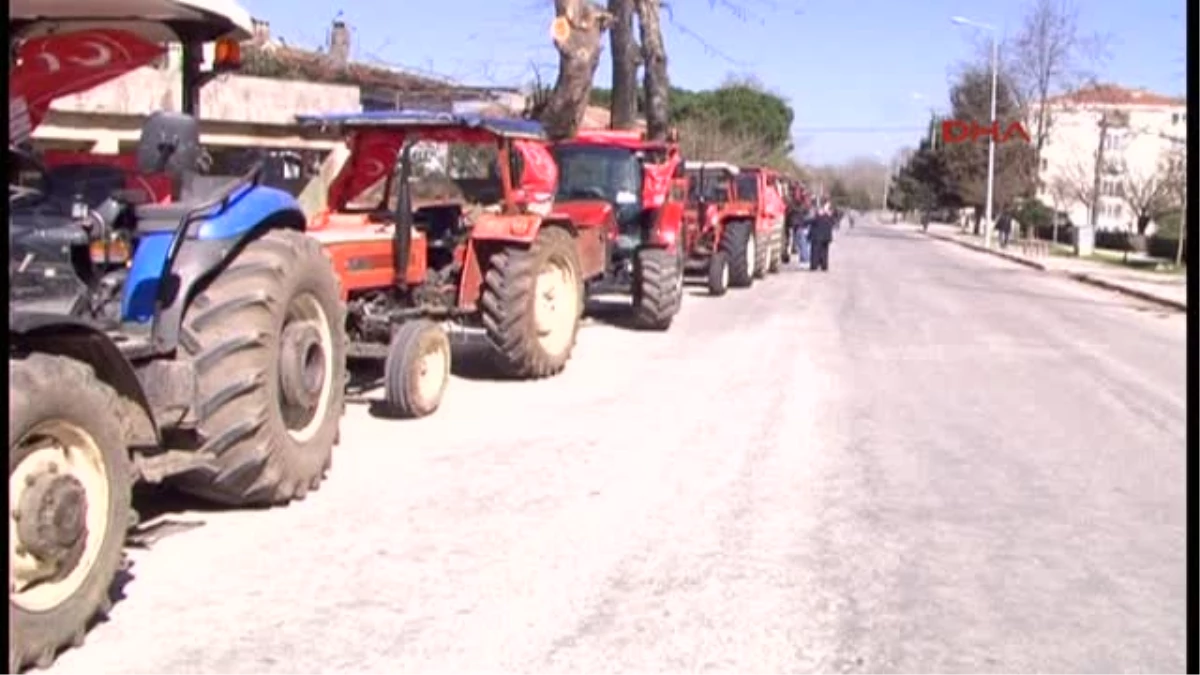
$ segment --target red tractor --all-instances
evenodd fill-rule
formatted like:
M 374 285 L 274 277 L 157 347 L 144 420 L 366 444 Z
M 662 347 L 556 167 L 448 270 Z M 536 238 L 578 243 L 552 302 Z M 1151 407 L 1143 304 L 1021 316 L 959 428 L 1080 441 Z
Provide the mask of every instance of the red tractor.
M 763 169 L 743 169 L 725 162 L 686 162 L 684 167 L 688 182 L 688 209 L 685 226 L 686 240 L 689 245 L 686 270 L 693 273 L 707 273 L 709 291 L 714 295 L 723 295 L 729 287 L 747 288 L 768 273 L 778 271 L 784 251 L 783 203 L 776 184 L 776 173 Z
M 494 348 L 496 362 L 504 376 L 537 379 L 561 372 L 571 355 L 583 309 L 584 282 L 605 272 L 608 204 L 597 201 L 566 212 L 551 209 L 558 173 L 539 124 L 528 121 L 414 111 L 389 111 L 301 117 L 301 124 L 338 128 L 346 133 L 351 154 L 328 191 L 329 210 L 314 217 L 307 231 L 323 244 L 339 275 L 347 306 L 348 353 L 352 358 L 384 360 L 385 399 L 395 415 L 413 417 L 431 414 L 439 405 L 450 371 L 450 344 L 441 324 L 447 321 L 482 330 Z M 446 193 L 418 202 L 413 195 L 416 176 L 444 169 Z
M 667 330 L 681 307 L 683 291 L 682 261 L 685 248 L 680 238 L 684 208 L 680 186 L 673 183 L 681 160 L 675 140 L 665 142 L 651 141 L 636 131 L 583 131 L 573 138 L 554 144 L 552 151 L 560 173 L 553 211 L 573 220 L 592 222 L 601 217 L 608 221 L 604 274 L 590 285 L 589 291 L 617 290 L 631 294 L 635 327 L 651 330 Z
M 755 224 L 756 250 L 757 255 L 754 273 L 757 278 L 763 278 L 769 273 L 777 273 L 781 265 L 783 251 L 785 247 L 785 228 L 786 204 L 779 181 L 781 177 L 777 171 L 763 167 L 742 167 L 741 173 L 735 182 L 735 186 L 741 199 L 755 202 Z

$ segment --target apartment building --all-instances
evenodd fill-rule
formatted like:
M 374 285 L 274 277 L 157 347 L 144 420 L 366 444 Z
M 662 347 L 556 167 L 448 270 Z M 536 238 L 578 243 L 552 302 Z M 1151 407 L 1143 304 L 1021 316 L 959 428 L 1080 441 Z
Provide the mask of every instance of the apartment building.
M 1123 193 L 1135 194 L 1161 178 L 1165 162 L 1186 145 L 1187 110 L 1186 99 L 1112 85 L 1096 85 L 1050 100 L 1051 126 L 1041 157 L 1039 199 L 1067 215 L 1073 223 L 1088 223 L 1090 201 L 1094 183 L 1097 151 L 1101 143 L 1101 120 L 1107 117 L 1110 126 L 1104 133 L 1104 148 L 1097 228 L 1111 230 L 1128 230 L 1134 227 L 1136 216 Z

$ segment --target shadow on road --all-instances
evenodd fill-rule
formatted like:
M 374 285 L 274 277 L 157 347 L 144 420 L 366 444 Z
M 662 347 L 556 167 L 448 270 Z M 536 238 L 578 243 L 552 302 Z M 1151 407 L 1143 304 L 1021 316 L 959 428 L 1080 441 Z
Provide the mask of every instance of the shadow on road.
M 587 299 L 584 313 L 584 317 L 593 319 L 602 324 L 626 330 L 640 330 L 634 323 L 632 311 L 631 300 L 626 297 L 614 296 L 616 297 L 592 297 Z

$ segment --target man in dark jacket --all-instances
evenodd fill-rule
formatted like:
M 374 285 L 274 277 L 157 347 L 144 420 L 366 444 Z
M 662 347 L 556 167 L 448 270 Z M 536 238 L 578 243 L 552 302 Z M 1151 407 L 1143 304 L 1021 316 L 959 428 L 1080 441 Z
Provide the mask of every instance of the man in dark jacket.
M 822 208 L 818 215 L 813 221 L 809 229 L 808 236 L 811 243 L 811 260 L 810 269 L 815 270 L 828 271 L 830 246 L 833 238 L 834 222 L 832 214 L 828 206 Z
M 1012 232 L 1012 217 L 1008 209 L 1004 208 L 1001 212 L 999 217 L 996 222 L 996 228 L 999 240 L 999 244 L 1001 248 L 1007 248 Z

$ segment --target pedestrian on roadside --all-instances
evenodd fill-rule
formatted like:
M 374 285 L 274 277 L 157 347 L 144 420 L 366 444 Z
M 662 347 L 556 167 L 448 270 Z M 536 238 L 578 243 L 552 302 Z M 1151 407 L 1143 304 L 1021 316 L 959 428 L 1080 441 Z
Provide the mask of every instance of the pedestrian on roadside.
M 809 228 L 808 238 L 811 243 L 811 257 L 810 270 L 829 271 L 829 252 L 833 237 L 834 225 L 834 217 L 831 210 L 826 205 L 813 221 Z
M 811 214 L 802 212 L 798 214 L 795 233 L 793 242 L 799 263 L 803 265 L 809 264 L 810 260 L 811 248 L 808 236 L 809 231 L 813 218 Z
M 998 235 L 1001 249 L 1006 248 L 1010 239 L 1012 228 L 1012 218 L 1007 208 L 1002 210 L 996 224 L 996 228 Z

